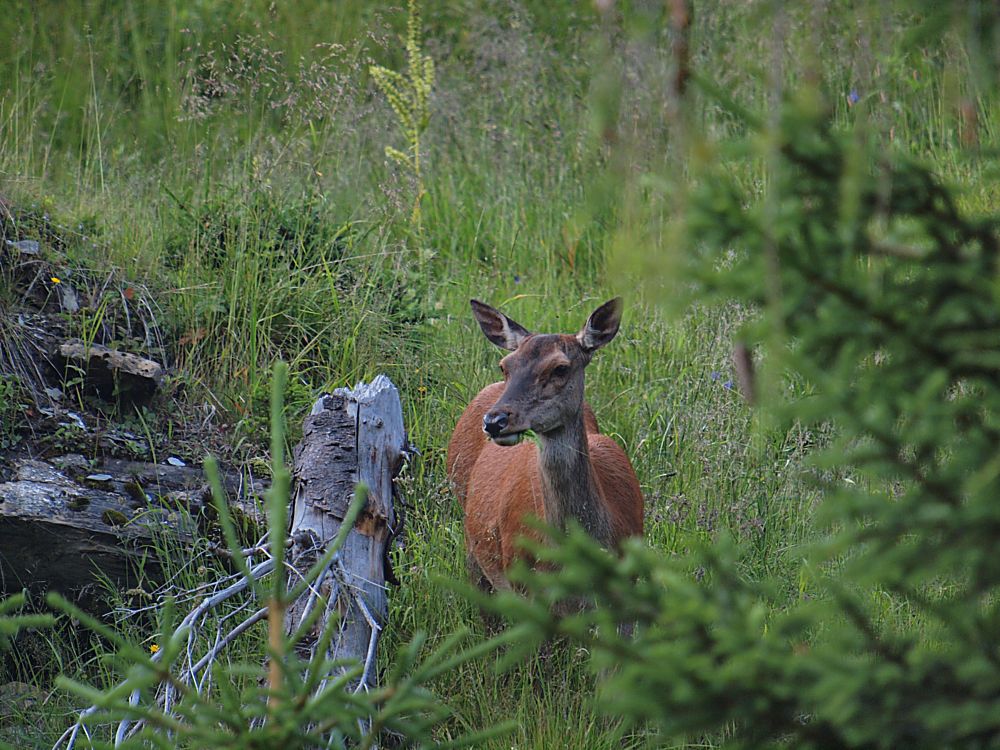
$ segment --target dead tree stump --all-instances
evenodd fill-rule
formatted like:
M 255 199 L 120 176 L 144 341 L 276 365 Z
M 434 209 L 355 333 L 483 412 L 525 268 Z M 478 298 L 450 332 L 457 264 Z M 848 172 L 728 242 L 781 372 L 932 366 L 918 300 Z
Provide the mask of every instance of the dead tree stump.
M 290 534 L 293 544 L 288 560 L 294 570 L 304 574 L 338 534 L 359 482 L 367 487 L 367 501 L 331 568 L 314 585 L 310 595 L 301 597 L 287 610 L 286 625 L 289 634 L 297 629 L 319 596 L 325 603 L 325 610 L 310 633 L 297 646 L 300 656 L 313 658 L 318 636 L 331 617 L 339 618 L 339 632 L 331 647 L 330 658 L 357 660 L 365 666 L 356 689 L 365 689 L 373 683 L 375 647 L 387 614 L 386 581 L 394 582 L 388 555 L 391 542 L 400 533 L 401 522 L 393 503 L 393 481 L 409 451 L 398 391 L 387 377 L 379 375 L 369 384 L 360 384 L 353 389 L 341 389 L 319 399 L 306 419 L 303 438 L 294 453 L 295 492 L 292 501 Z

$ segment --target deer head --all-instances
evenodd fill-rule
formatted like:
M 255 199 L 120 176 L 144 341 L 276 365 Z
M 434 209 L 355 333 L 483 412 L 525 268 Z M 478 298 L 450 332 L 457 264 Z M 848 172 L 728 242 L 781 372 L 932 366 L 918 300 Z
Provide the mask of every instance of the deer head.
M 597 349 L 611 341 L 618 332 L 622 309 L 621 298 L 614 298 L 593 312 L 581 330 L 575 335 L 551 334 L 534 334 L 496 309 L 476 300 L 471 300 L 473 313 L 488 340 L 511 353 L 504 357 L 499 364 L 507 386 L 500 398 L 483 418 L 483 430 L 495 443 L 506 446 L 518 443 L 524 432 L 530 430 L 544 436 L 554 435 L 567 426 L 583 419 L 584 370 Z

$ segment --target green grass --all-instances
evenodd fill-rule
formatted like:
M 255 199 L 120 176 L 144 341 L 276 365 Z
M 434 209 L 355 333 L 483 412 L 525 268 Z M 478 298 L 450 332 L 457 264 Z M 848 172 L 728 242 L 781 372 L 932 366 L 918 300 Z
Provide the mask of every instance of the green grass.
M 691 543 L 728 531 L 743 542 L 746 576 L 782 575 L 789 599 L 809 592 L 801 545 L 813 537 L 812 510 L 822 498 L 798 470 L 818 436 L 804 427 L 788 433 L 756 418 L 732 382 L 731 339 L 751 312 L 725 305 L 669 304 L 685 295 L 666 278 L 692 248 L 670 246 L 669 219 L 684 207 L 656 185 L 677 183 L 675 144 L 663 116 L 669 44 L 658 12 L 626 11 L 624 20 L 600 19 L 590 7 L 575 3 L 510 5 L 425 3 L 425 28 L 438 76 L 424 148 L 422 231 L 409 226 L 414 185 L 382 155 L 386 145 L 402 148 L 390 111 L 366 75 L 369 61 L 399 67 L 404 11 L 362 3 L 191 2 L 168 5 L 106 0 L 86 3 L 13 2 L 0 19 L 0 193 L 25 212 L 25 234 L 66 238 L 49 246 L 55 268 L 79 275 L 115 270 L 114 285 L 138 289 L 167 340 L 178 400 L 159 404 L 161 432 L 204 403 L 219 410 L 236 459 L 265 451 L 270 367 L 280 357 L 292 365 L 287 414 L 293 433 L 318 392 L 386 372 L 401 389 L 409 434 L 422 453 L 403 479 L 410 529 L 398 563 L 403 585 L 392 592 L 387 654 L 419 629 L 434 643 L 463 624 L 484 637 L 477 609 L 445 582 L 464 578 L 463 521 L 443 475 L 449 433 L 469 398 L 497 377 L 498 352 L 484 340 L 467 309 L 470 296 L 490 301 L 533 330 L 574 332 L 598 304 L 619 292 L 627 298 L 622 334 L 589 367 L 587 393 L 603 428 L 627 449 L 647 498 L 647 542 L 665 553 L 682 555 Z M 997 101 L 975 85 L 960 29 L 948 45 L 903 48 L 915 17 L 896 6 L 829 3 L 826 11 L 798 11 L 777 22 L 766 3 L 698 2 L 691 55 L 698 70 L 755 111 L 763 111 L 778 79 L 789 88 L 818 75 L 839 121 L 916 153 L 962 187 L 969 208 L 991 210 L 996 166 L 962 148 L 960 102 L 976 101 L 980 144 L 996 144 Z M 499 676 L 492 658 L 466 665 L 434 686 L 456 714 L 445 733 L 459 733 L 513 717 L 523 729 L 490 748 L 631 747 L 656 739 L 625 731 L 601 712 L 584 656 L 557 650 Z M 58 630 L 41 639 L 37 660 L 54 662 L 33 681 L 47 691 L 56 670 L 107 679 L 87 647 Z M 743 127 L 711 100 L 695 96 L 691 124 L 715 144 Z M 600 75 L 625 65 L 630 82 L 614 105 L 616 137 L 604 139 Z M 25 679 L 35 668 L 24 656 L 6 657 L 0 679 Z M 54 707 L 34 736 L 41 747 L 65 717 Z M 766 177 L 759 163 L 748 159 L 739 176 L 759 191 Z M 802 395 L 805 384 L 789 384 L 790 397 Z M 21 731 L 0 724 L 0 739 Z

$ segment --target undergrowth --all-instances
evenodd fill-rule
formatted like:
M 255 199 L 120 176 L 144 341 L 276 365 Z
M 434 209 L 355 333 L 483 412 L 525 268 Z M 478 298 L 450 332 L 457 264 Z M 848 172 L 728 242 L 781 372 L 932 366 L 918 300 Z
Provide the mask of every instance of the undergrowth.
M 605 13 L 576 2 L 422 3 L 422 52 L 435 62 L 421 139 L 419 188 L 414 192 L 413 173 L 384 150 L 399 145 L 397 119 L 369 69 L 404 70 L 408 57 L 405 9 L 360 2 L 142 4 L 119 0 L 70 5 L 12 0 L 0 20 L 0 197 L 23 216 L 10 240 L 38 239 L 46 256 L 81 276 L 114 270 L 120 310 L 125 288 L 148 301 L 174 381 L 151 423 L 164 429 L 180 420 L 208 424 L 228 434 L 230 458 L 265 455 L 269 374 L 279 358 L 290 364 L 286 412 L 292 442 L 317 393 L 385 373 L 401 388 L 407 429 L 422 455 L 402 478 L 410 528 L 397 562 L 402 584 L 392 595 L 386 654 L 423 629 L 433 645 L 463 625 L 485 638 L 478 610 L 447 582 L 465 577 L 461 514 L 444 481 L 444 447 L 460 412 L 479 388 L 498 379 L 497 355 L 476 331 L 466 300 L 481 297 L 537 331 L 575 332 L 594 305 L 620 292 L 627 297 L 622 332 L 588 370 L 587 394 L 603 430 L 624 445 L 647 497 L 646 543 L 663 554 L 679 556 L 725 531 L 740 541 L 738 566 L 748 580 L 780 576 L 786 583 L 775 607 L 794 601 L 812 588 L 799 546 L 816 535 L 812 518 L 821 492 L 800 470 L 802 458 L 830 438 L 826 424 L 782 428 L 755 417 L 739 389 L 731 336 L 756 311 L 731 303 L 701 303 L 669 283 L 685 253 L 670 223 L 686 206 L 671 201 L 681 140 L 662 86 L 673 66 L 669 19 L 661 5 L 619 4 Z M 696 2 L 690 42 L 692 64 L 728 98 L 760 109 L 804 82 L 827 91 L 837 127 L 862 129 L 888 148 L 908 150 L 962 189 L 961 204 L 969 210 L 992 208 L 995 163 L 975 156 L 996 145 L 997 101 L 976 75 L 968 28 L 923 44 L 911 34 L 928 12 L 922 4 L 829 2 L 776 10 L 772 3 Z M 658 742 L 652 731 L 628 734 L 600 713 L 585 654 L 557 648 L 499 676 L 490 657 L 437 677 L 433 688 L 456 712 L 440 738 L 515 718 L 521 730 L 488 748 L 637 747 Z M 692 94 L 686 124 L 723 153 L 747 128 L 729 109 Z M 40 649 L 71 675 L 106 679 L 87 647 L 54 630 Z M 744 159 L 729 177 L 758 196 L 770 177 L 761 160 Z M 7 661 L 0 682 L 18 679 L 50 692 L 50 677 L 22 660 Z M 66 704 L 55 696 L 30 742 L 45 746 Z M 791 377 L 782 386 L 790 400 L 809 397 L 811 384 Z M 13 415 L 19 400 L 4 391 L 3 413 Z M 699 737 L 690 746 L 711 747 L 719 738 Z M 187 568 L 192 583 L 207 572 Z M 5 306 L 19 298 L 0 289 Z M 884 617 L 900 616 L 887 600 Z

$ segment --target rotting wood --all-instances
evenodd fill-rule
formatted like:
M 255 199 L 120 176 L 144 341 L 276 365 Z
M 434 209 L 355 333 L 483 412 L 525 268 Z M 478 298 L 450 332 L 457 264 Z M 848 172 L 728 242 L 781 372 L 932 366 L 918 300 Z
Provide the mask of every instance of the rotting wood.
M 54 589 L 78 600 L 85 608 L 94 609 L 99 603 L 92 593 L 98 574 L 125 588 L 135 584 L 134 565 L 154 547 L 156 535 L 165 531 L 183 536 L 194 532 L 190 519 L 211 508 L 209 490 L 200 467 L 183 467 L 109 459 L 96 465 L 76 453 L 45 460 L 22 458 L 0 461 L 0 584 L 0 596 L 25 589 L 38 593 Z M 263 524 L 255 497 L 266 489 L 266 482 L 226 472 L 223 482 L 235 515 L 241 516 L 257 527 Z M 156 577 L 157 562 L 150 556 L 146 572 Z
M 149 359 L 94 343 L 88 344 L 78 341 L 69 341 L 60 345 L 58 353 L 65 367 L 76 367 L 84 373 L 83 386 L 106 401 L 122 400 L 133 404 L 146 402 L 154 395 L 163 378 L 163 367 L 158 363 Z
M 367 503 L 341 549 L 335 565 L 313 587 L 325 602 L 325 611 L 311 632 L 296 646 L 301 656 L 312 657 L 319 634 L 330 617 L 340 617 L 339 632 L 329 655 L 333 659 L 356 659 L 365 666 L 356 689 L 364 689 L 372 685 L 375 648 L 387 614 L 386 581 L 395 581 L 388 560 L 389 545 L 400 530 L 393 499 L 393 481 L 408 451 L 398 391 L 387 377 L 379 375 L 371 383 L 337 391 L 317 401 L 305 423 L 303 439 L 294 453 L 296 486 L 292 507 L 290 564 L 303 574 L 321 555 L 337 535 L 358 483 L 366 485 L 368 493 Z M 310 597 L 302 597 L 287 612 L 286 627 L 289 632 L 295 631 L 310 609 Z

